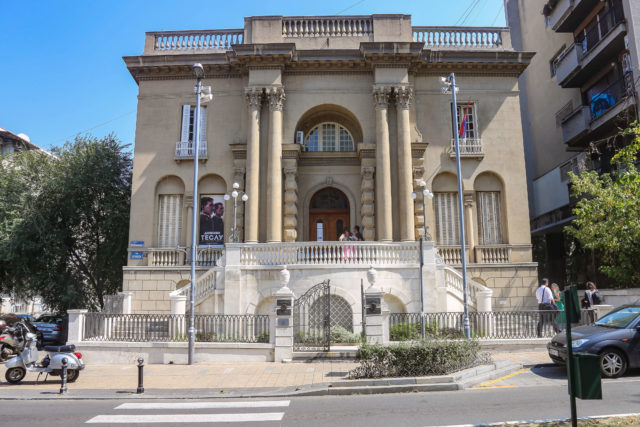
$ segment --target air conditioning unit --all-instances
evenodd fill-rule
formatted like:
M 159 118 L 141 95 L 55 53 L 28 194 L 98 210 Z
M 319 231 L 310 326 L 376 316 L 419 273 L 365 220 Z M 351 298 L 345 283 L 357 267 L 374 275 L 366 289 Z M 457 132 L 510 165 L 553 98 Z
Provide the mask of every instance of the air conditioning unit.
M 302 131 L 297 131 L 296 134 L 295 143 L 298 144 L 303 145 L 304 143 L 304 132 Z

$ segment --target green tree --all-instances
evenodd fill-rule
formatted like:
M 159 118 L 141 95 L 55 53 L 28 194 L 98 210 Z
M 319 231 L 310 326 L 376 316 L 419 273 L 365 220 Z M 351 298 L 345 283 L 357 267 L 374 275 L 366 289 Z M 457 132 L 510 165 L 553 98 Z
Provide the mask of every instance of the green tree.
M 636 121 L 631 128 L 625 130 L 622 134 L 631 138 L 631 143 L 622 148 L 611 160 L 614 171 L 608 174 L 599 175 L 594 171 L 583 172 L 579 175 L 570 174 L 573 196 L 583 197 L 577 204 L 573 211 L 577 218 L 565 230 L 577 238 L 584 247 L 595 250 L 602 260 L 601 271 L 615 281 L 617 287 L 637 286 L 640 276 L 640 174 L 637 166 L 640 149 L 640 126 Z
M 72 308 L 87 308 L 94 309 L 104 306 L 104 296 L 118 291 L 122 284 L 122 266 L 126 263 L 131 184 L 132 157 L 112 134 L 104 138 L 77 137 L 75 141 L 53 150 L 54 156 L 38 151 L 21 152 L 4 158 L 0 162 L 0 258 L 0 290 L 26 296 L 40 295 L 48 306 L 55 310 L 62 311 Z

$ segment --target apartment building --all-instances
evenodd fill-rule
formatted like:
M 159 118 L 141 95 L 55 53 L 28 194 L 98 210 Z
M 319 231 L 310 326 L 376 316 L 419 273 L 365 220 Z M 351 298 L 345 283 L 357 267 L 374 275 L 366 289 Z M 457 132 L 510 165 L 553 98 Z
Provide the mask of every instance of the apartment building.
M 537 53 L 520 79 L 520 90 L 532 233 L 537 259 L 540 263 L 540 273 L 559 283 L 582 282 L 593 279 L 606 286 L 606 277 L 599 274 L 597 257 L 579 247 L 562 229 L 573 219 L 572 208 L 576 201 L 570 195 L 568 172 L 591 169 L 609 172 L 611 155 L 626 142 L 619 132 L 638 118 L 637 85 L 640 77 L 638 50 L 640 46 L 640 2 L 633 0 L 505 0 L 505 8 L 514 46 L 519 49 Z
M 133 313 L 181 313 L 189 290 L 189 266 L 193 209 L 199 211 L 196 298 L 197 313 L 268 313 L 280 286 L 279 272 L 286 266 L 292 277 L 289 285 L 298 297 L 322 280 L 331 280 L 331 291 L 350 320 L 361 315 L 361 285 L 369 269 L 374 268 L 389 311 L 419 312 L 421 283 L 428 311 L 460 311 L 463 298 L 460 272 L 461 256 L 453 123 L 454 110 L 461 124 L 460 143 L 471 309 L 535 307 L 536 264 L 532 262 L 518 80 L 534 55 L 512 47 L 508 28 L 426 27 L 412 25 L 411 15 L 368 15 L 360 16 L 247 16 L 241 29 L 147 32 L 142 55 L 123 58 L 139 88 L 128 265 L 124 267 L 124 289 Z M 203 64 L 203 87 L 211 86 L 212 101 L 201 104 L 200 116 L 198 194 L 193 194 L 196 110 L 194 63 Z M 440 77 L 456 73 L 457 105 L 453 106 L 451 94 L 443 94 Z M 337 242 L 344 229 L 360 225 L 364 242 Z M 435 197 L 423 201 L 423 183 Z

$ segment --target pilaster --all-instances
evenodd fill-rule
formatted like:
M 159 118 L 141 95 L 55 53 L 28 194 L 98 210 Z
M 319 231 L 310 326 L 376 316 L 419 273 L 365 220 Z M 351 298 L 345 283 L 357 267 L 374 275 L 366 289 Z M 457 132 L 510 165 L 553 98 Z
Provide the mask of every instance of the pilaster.
M 469 248 L 469 263 L 476 262 L 475 257 L 475 251 L 474 249 L 477 244 L 477 233 L 474 221 L 473 220 L 473 213 L 475 202 L 475 196 L 474 192 L 464 192 L 463 197 L 466 236 L 467 244 Z

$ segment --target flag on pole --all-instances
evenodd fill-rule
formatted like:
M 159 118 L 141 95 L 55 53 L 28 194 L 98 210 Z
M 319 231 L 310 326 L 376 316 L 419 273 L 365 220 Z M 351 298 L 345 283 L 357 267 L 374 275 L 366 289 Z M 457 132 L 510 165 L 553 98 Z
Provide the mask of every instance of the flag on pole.
M 468 108 L 469 109 L 470 102 L 468 102 L 467 107 L 466 105 L 464 115 L 461 122 L 458 136 L 464 138 L 466 138 L 467 128 Z

